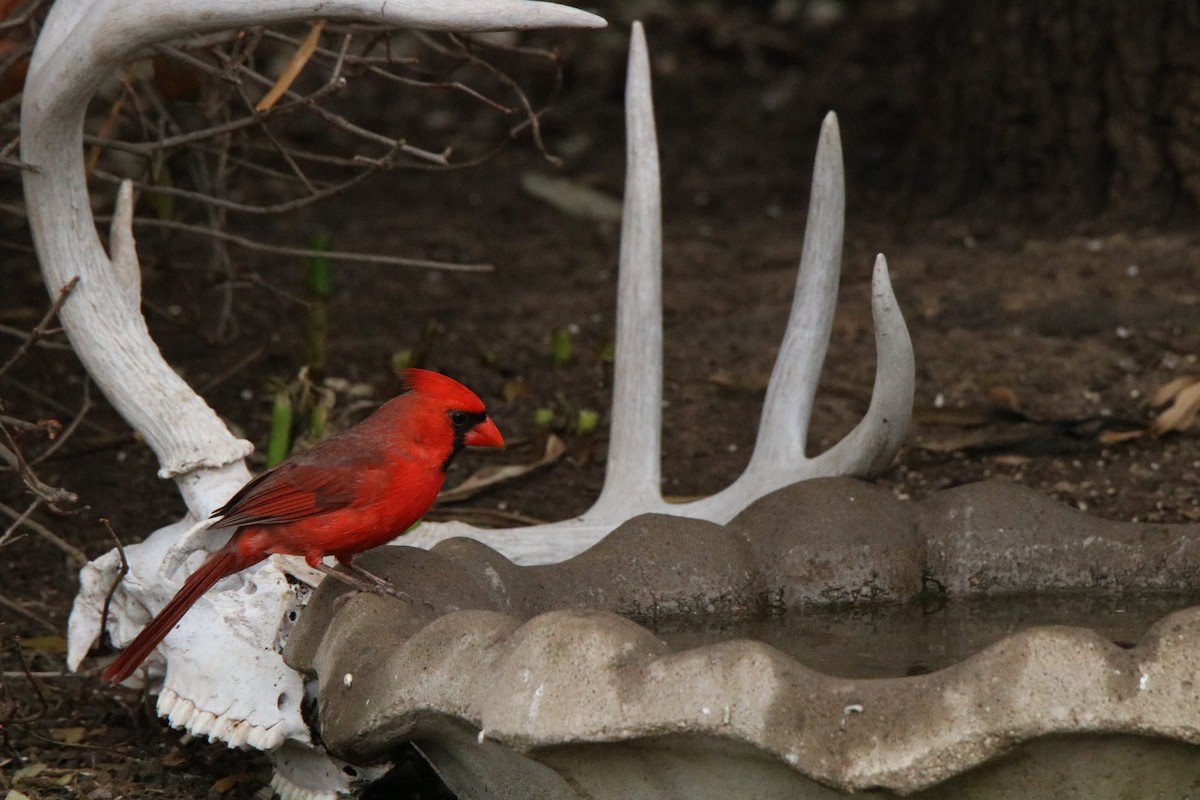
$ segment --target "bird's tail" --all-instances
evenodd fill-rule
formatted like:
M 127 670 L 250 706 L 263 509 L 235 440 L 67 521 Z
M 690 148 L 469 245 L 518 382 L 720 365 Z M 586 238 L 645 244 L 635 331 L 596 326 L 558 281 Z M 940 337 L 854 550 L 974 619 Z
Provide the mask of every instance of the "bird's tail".
M 250 565 L 229 545 L 209 556 L 198 569 L 189 576 L 176 594 L 166 605 L 142 630 L 122 653 L 102 673 L 103 679 L 114 685 L 127 679 L 150 654 L 193 604 L 217 581 Z

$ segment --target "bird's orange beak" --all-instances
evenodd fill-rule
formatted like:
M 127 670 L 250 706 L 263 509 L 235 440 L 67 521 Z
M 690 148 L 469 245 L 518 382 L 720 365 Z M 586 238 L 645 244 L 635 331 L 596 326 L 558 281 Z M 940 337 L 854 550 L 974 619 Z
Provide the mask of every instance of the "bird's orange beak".
M 486 417 L 467 433 L 463 440 L 465 446 L 482 447 L 504 448 L 505 444 L 502 435 L 490 417 Z

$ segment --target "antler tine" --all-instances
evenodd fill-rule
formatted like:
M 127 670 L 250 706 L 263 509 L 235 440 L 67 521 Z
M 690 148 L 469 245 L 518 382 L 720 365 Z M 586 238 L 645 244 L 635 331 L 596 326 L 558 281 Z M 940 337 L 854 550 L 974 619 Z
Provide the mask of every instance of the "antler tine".
M 120 184 L 110 225 L 109 238 L 109 245 L 113 276 L 117 284 L 126 294 L 126 304 L 132 308 L 139 308 L 141 303 L 141 273 L 132 226 L 134 204 L 133 199 L 133 186 L 131 180 L 125 180 Z
M 830 111 L 823 120 L 817 145 L 807 221 L 794 297 L 786 329 L 768 386 L 754 449 L 747 472 L 771 472 L 788 469 L 804 459 L 807 432 L 817 388 L 831 333 L 838 288 L 844 227 L 845 195 L 842 149 L 836 115 Z
M 634 23 L 631 37 L 626 94 L 627 155 L 626 184 L 620 242 L 613 397 L 610 439 L 604 485 L 598 500 L 586 517 L 612 517 L 614 511 L 625 514 L 629 508 L 650 510 L 663 504 L 660 491 L 663 370 L 662 316 L 662 260 L 660 175 L 648 53 L 642 24 Z
M 876 258 L 872 279 L 872 306 L 876 337 L 877 361 L 871 402 L 865 416 L 855 428 L 834 446 L 814 460 L 814 466 L 824 475 L 845 474 L 874 476 L 886 468 L 899 451 L 911 420 L 915 382 L 915 356 L 910 336 L 891 285 L 886 258 L 880 253 Z
M 59 315 L 81 361 L 122 416 L 142 435 L 158 457 L 163 477 L 175 477 L 207 467 L 222 472 L 220 484 L 231 493 L 250 476 L 240 461 L 253 450 L 251 443 L 233 437 L 220 419 L 164 361 L 148 333 L 139 303 L 140 281 L 129 223 L 131 212 L 130 194 L 125 193 L 115 221 L 114 264 L 105 254 L 89 215 L 80 209 L 89 209 L 79 137 L 81 110 L 56 103 L 55 69 L 46 69 L 45 58 L 34 62 L 42 69 L 29 71 L 22 114 L 22 157 L 42 168 L 24 175 L 30 223 L 47 287 L 54 293 L 75 276 L 81 280 Z M 204 501 L 192 491 L 184 496 L 193 515 L 206 515 L 222 498 L 213 496 Z
M 160 474 L 174 477 L 191 516 L 203 521 L 194 527 L 201 527 L 212 507 L 237 490 L 250 477 L 242 459 L 253 448 L 250 443 L 234 438 L 221 423 L 226 433 L 220 442 L 229 448 L 226 452 L 217 451 L 216 458 L 201 469 L 172 466 L 171 462 L 160 458 Z M 110 280 L 112 292 L 122 294 L 125 302 L 120 308 L 122 324 L 134 330 L 140 320 L 144 328 L 144 319 L 141 315 L 141 273 L 132 226 L 134 207 L 132 181 L 126 180 L 120 184 L 110 225 L 109 242 L 111 272 L 101 273 Z M 174 418 L 177 424 L 191 424 L 195 417 Z M 204 457 L 205 451 L 200 451 L 200 457 Z
M 709 497 L 676 508 L 678 513 L 725 523 L 754 500 L 768 492 L 798 480 L 830 474 L 804 455 L 807 433 L 820 376 L 831 333 L 836 304 L 844 230 L 845 193 L 842 151 L 836 114 L 829 112 L 822 122 L 815 159 L 808 214 L 794 297 L 783 339 L 768 386 L 753 453 L 742 475 L 729 487 Z
M 617 324 L 609 451 L 603 488 L 594 505 L 578 518 L 518 529 L 482 530 L 460 522 L 426 523 L 405 535 L 404 544 L 428 548 L 448 538 L 469 535 L 521 563 L 545 563 L 561 560 L 584 550 L 632 515 L 669 509 L 660 492 L 663 353 L 662 349 L 661 206 L 659 160 L 652 100 L 649 57 L 643 27 L 635 21 L 632 29 L 626 88 L 627 162 L 618 275 Z

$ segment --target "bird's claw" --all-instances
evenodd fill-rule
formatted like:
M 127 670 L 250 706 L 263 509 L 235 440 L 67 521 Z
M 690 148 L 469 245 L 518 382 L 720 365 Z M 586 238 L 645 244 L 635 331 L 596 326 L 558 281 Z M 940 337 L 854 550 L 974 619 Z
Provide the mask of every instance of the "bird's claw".
M 316 565 L 318 569 L 328 575 L 358 590 L 391 597 L 405 601 L 412 605 L 416 602 L 414 597 L 386 579 L 355 565 L 342 563 L 336 568 L 321 564 Z M 431 610 L 435 607 L 429 601 L 423 600 L 423 604 Z

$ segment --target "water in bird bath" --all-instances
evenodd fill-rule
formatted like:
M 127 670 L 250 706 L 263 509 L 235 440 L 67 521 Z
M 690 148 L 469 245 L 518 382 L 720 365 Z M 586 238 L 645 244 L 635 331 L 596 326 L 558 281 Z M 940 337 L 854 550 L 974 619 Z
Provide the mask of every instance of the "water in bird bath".
M 1171 612 L 1200 603 L 1200 597 L 1168 593 L 1105 595 L 1075 593 L 1043 593 L 966 598 L 933 598 L 920 602 L 869 607 L 849 606 L 791 608 L 776 614 L 752 617 L 717 617 L 676 615 L 637 620 L 678 651 L 734 639 L 753 639 L 770 644 L 815 671 L 846 678 L 889 678 L 921 674 L 945 668 L 1020 630 L 1042 626 L 1088 627 L 1120 647 L 1133 647 L 1153 624 Z

